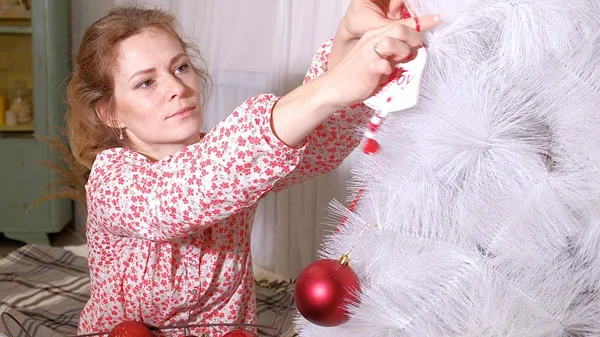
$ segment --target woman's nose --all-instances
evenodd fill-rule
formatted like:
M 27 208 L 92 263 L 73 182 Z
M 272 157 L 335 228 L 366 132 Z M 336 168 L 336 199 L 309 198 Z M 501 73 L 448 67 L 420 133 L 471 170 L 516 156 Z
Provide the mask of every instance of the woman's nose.
M 186 90 L 186 86 L 185 85 L 181 79 L 175 76 L 171 76 L 169 77 L 168 86 L 168 91 L 169 99 L 173 99 L 179 97 L 180 97 L 184 94 Z

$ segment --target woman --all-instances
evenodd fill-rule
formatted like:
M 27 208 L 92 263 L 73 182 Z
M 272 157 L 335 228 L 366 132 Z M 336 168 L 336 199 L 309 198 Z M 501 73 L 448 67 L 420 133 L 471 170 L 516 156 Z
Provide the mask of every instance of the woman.
M 250 248 L 250 230 L 257 203 L 268 191 L 279 190 L 336 168 L 358 143 L 354 130 L 367 122 L 372 112 L 359 102 L 371 96 L 397 63 L 410 59 L 422 42 L 414 19 L 401 20 L 401 1 L 378 1 L 354 0 L 340 24 L 334 42 L 326 42 L 316 54 L 304 84 L 283 97 L 265 94 L 250 98 L 207 134 L 199 134 L 209 80 L 207 74 L 195 65 L 191 45 L 185 42 L 177 31 L 174 17 L 162 11 L 129 7 L 117 8 L 86 29 L 77 58 L 77 69 L 69 83 L 68 93 L 69 109 L 67 117 L 71 147 L 77 159 L 92 169 L 87 185 L 88 215 L 87 232 L 91 278 L 91 297 L 81 315 L 79 333 L 106 331 L 123 320 L 134 320 L 153 326 L 187 323 L 253 323 L 256 317 Z M 439 16 L 422 16 L 418 22 L 422 31 L 437 26 Z M 227 328 L 192 329 L 193 334 L 221 335 Z M 181 336 L 184 331 L 173 331 L 174 336 Z

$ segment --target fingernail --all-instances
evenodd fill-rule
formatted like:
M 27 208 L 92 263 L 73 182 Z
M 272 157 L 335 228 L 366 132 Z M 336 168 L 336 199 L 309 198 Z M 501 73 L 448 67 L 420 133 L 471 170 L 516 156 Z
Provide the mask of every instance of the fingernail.
M 437 21 L 438 23 L 441 19 L 440 15 L 436 15 L 433 17 L 433 21 L 437 23 Z

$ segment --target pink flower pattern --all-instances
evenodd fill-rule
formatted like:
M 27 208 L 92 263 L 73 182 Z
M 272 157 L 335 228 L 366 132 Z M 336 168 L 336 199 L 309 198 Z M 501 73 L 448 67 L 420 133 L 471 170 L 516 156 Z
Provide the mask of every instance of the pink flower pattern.
M 137 320 L 152 326 L 166 326 L 176 324 L 238 323 L 254 323 L 256 319 L 250 240 L 250 231 L 257 203 L 266 193 L 283 189 L 334 169 L 359 143 L 357 128 L 366 125 L 373 111 L 362 104 L 338 111 L 306 138 L 304 142 L 295 148 L 288 147 L 273 134 L 270 122 L 271 110 L 279 97 L 263 94 L 247 100 L 203 137 L 201 141 L 157 162 L 152 162 L 142 155 L 126 148 L 115 148 L 104 151 L 97 156 L 87 184 L 88 212 L 87 234 L 91 283 L 91 296 L 80 317 L 79 334 L 107 331 L 123 320 Z M 333 43 L 330 39 L 318 49 L 304 81 L 309 81 L 326 71 L 328 57 Z M 221 336 L 228 328 L 191 329 L 194 335 Z M 168 331 L 161 335 L 183 337 L 183 329 Z

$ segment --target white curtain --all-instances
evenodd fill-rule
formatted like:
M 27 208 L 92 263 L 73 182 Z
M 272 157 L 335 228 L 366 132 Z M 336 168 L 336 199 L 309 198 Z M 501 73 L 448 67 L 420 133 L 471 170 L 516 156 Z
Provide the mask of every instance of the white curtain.
M 333 37 L 339 21 L 351 0 L 154 0 L 133 2 L 151 7 L 157 6 L 172 11 L 178 18 L 186 36 L 198 45 L 209 65 L 210 72 L 214 82 L 213 93 L 205 114 L 205 129 L 209 128 L 228 115 L 237 105 L 250 96 L 266 92 L 282 95 L 300 84 L 310 63 L 313 53 L 322 42 Z M 350 177 L 348 159 L 341 167 L 325 176 L 321 176 L 277 194 L 271 194 L 260 203 L 253 231 L 252 250 L 255 264 L 267 270 L 286 277 L 294 277 L 309 263 L 315 260 L 325 229 L 322 223 L 328 202 L 333 198 L 346 201 L 346 180 Z M 132 1 L 113 0 L 109 1 L 80 0 L 72 2 L 73 51 L 77 49 L 85 28 L 113 6 L 132 3 Z

